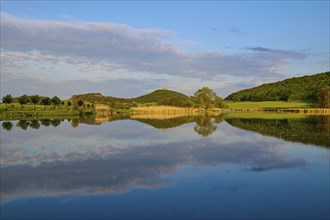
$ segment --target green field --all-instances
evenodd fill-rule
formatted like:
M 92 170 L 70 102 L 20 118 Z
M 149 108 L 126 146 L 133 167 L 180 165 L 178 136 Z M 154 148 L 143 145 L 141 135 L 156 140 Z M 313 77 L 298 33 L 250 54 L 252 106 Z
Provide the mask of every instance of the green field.
M 270 109 L 290 108 L 308 108 L 312 107 L 311 104 L 303 101 L 266 101 L 254 102 L 250 101 L 242 102 L 238 102 L 226 101 L 225 105 L 226 104 L 231 109 L 251 108 Z

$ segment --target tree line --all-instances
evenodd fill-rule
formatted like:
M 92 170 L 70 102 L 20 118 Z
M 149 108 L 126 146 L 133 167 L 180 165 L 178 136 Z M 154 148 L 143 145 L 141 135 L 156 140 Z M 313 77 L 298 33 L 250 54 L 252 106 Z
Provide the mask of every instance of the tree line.
M 52 98 L 48 97 L 43 97 L 38 95 L 28 96 L 26 94 L 16 98 L 13 98 L 10 94 L 6 95 L 2 98 L 2 102 L 6 104 L 6 110 L 8 109 L 7 105 L 13 102 L 18 102 L 21 106 L 21 110 L 25 104 L 30 103 L 34 104 L 34 111 L 36 108 L 36 104 L 44 105 L 45 110 L 50 104 L 55 106 L 62 105 L 72 106 L 75 110 L 79 107 L 84 106 L 85 102 L 88 102 L 87 107 L 94 107 L 94 104 L 100 103 L 101 104 L 107 104 L 111 107 L 117 109 L 128 109 L 132 107 L 135 107 L 139 104 L 164 105 L 182 107 L 192 107 L 208 109 L 209 108 L 221 108 L 225 107 L 224 100 L 220 97 L 211 89 L 207 87 L 203 87 L 195 92 L 194 96 L 187 96 L 181 93 L 165 89 L 159 90 L 155 90 L 154 92 L 135 98 L 128 99 L 102 96 L 100 93 L 92 93 L 81 95 L 73 95 L 69 100 L 65 102 L 56 96 Z
M 321 73 L 307 76 L 300 77 L 296 77 L 273 83 L 266 84 L 256 87 L 250 89 L 246 89 L 235 92 L 226 97 L 225 100 L 240 101 L 283 101 L 300 100 L 304 100 L 316 103 L 320 106 L 330 106 L 325 103 L 326 97 L 329 101 L 330 76 L 330 72 Z
M 21 105 L 21 109 L 23 109 L 24 105 L 30 103 L 34 105 L 34 110 L 36 109 L 36 105 L 39 104 L 44 105 L 44 110 L 48 106 L 52 105 L 56 106 L 65 105 L 65 103 L 63 99 L 62 101 L 59 97 L 55 96 L 51 98 L 42 96 L 36 95 L 29 96 L 25 94 L 19 97 L 13 98 L 11 94 L 6 95 L 2 97 L 2 102 L 6 104 L 6 110 L 8 110 L 8 104 L 10 104 L 16 102 L 20 104 Z M 77 98 L 77 96 L 73 95 L 71 99 L 72 100 L 66 101 L 66 105 L 69 106 L 73 105 L 75 109 L 84 105 L 84 101 Z

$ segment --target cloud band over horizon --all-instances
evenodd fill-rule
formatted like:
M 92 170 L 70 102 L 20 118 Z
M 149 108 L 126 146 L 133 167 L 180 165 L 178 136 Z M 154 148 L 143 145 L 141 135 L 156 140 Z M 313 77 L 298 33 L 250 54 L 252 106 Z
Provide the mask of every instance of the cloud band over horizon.
M 246 47 L 241 53 L 227 54 L 220 51 L 202 51 L 188 52 L 181 49 L 173 39 L 173 34 L 170 30 L 156 29 L 139 29 L 123 24 L 111 23 L 81 22 L 77 23 L 58 21 L 24 19 L 5 13 L 1 13 L 1 77 L 4 84 L 0 92 L 18 95 L 26 93 L 36 93 L 49 94 L 49 89 L 53 87 L 59 91 L 58 95 L 67 97 L 74 93 L 95 92 L 102 92 L 106 95 L 113 95 L 125 97 L 132 97 L 165 86 L 183 92 L 191 94 L 202 86 L 210 86 L 223 96 L 243 86 L 283 79 L 286 75 L 280 71 L 291 62 L 303 60 L 311 55 L 306 51 L 272 49 L 261 47 Z M 17 86 L 30 81 L 32 82 L 23 88 Z M 125 92 L 119 93 L 125 88 L 129 88 Z

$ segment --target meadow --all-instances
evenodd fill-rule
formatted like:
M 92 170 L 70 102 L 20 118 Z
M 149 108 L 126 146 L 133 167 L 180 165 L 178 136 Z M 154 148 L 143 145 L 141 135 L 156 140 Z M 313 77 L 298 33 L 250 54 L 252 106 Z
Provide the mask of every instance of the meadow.
M 311 108 L 312 106 L 312 104 L 307 102 L 301 101 L 257 101 L 259 102 L 250 101 L 240 102 L 226 101 L 225 103 L 228 107 L 230 109 L 252 108 L 267 109 L 272 109 L 291 108 Z

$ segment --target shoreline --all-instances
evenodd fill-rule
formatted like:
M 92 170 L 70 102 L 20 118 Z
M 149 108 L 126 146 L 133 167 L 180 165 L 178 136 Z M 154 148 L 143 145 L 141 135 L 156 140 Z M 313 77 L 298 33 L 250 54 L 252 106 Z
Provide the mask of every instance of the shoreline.
M 216 109 L 185 108 L 181 107 L 167 106 L 152 106 L 148 107 L 138 107 L 132 108 L 128 111 L 124 112 L 134 117 L 148 116 L 151 118 L 156 118 L 161 116 L 166 117 L 181 117 L 185 116 L 208 115 L 220 115 L 224 113 L 238 112 L 245 113 L 256 113 L 260 112 L 285 113 L 305 115 L 330 115 L 330 108 L 244 108 Z M 78 118 L 82 116 L 96 117 L 99 115 L 97 111 L 89 110 L 81 111 L 83 110 L 69 110 L 65 111 L 61 110 L 39 110 L 33 111 L 29 110 L 25 111 L 19 110 L 9 110 L 7 111 L 2 111 L 0 114 L 0 120 L 9 120 L 32 119 L 59 118 Z M 112 115 L 111 109 L 110 111 L 104 115 Z

